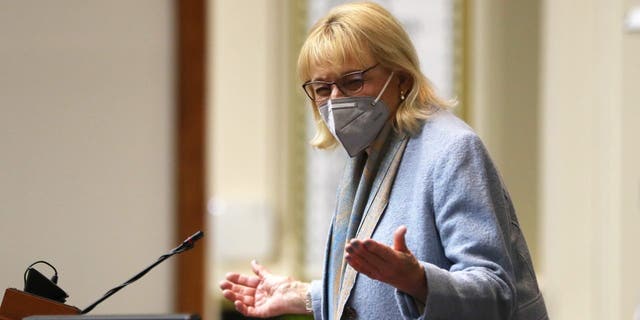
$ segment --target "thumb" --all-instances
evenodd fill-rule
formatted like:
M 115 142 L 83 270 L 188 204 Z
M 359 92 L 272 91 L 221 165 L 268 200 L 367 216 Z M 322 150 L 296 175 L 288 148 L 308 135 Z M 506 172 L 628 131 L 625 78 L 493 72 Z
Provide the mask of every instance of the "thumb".
M 398 228 L 394 233 L 394 242 L 393 246 L 395 250 L 403 252 L 409 253 L 410 251 L 406 245 L 405 239 L 405 235 L 407 231 L 407 227 L 403 225 Z
M 269 275 L 270 275 L 269 271 L 263 266 L 256 261 L 257 260 L 252 260 L 251 262 L 251 266 L 254 273 L 260 277 L 263 278 Z

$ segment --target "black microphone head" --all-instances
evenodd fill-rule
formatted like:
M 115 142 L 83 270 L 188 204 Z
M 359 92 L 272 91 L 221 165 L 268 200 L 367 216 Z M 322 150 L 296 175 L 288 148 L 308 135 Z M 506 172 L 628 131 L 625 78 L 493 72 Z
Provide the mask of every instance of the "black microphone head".
M 194 242 L 204 237 L 204 232 L 200 230 L 199 230 L 189 238 L 190 240 Z
M 173 250 L 180 250 L 180 252 L 185 251 L 191 249 L 195 246 L 195 242 L 200 239 L 204 236 L 204 232 L 200 231 L 198 231 L 192 235 L 185 240 L 184 239 L 183 243 L 177 248 Z

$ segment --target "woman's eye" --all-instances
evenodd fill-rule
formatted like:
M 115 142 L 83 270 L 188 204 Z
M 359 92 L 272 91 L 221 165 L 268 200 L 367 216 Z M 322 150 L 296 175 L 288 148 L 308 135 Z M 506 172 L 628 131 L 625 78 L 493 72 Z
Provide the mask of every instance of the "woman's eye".
M 350 91 L 355 91 L 359 90 L 362 86 L 363 82 L 362 78 L 356 77 L 358 78 L 347 78 L 343 79 L 342 83 L 342 87 L 347 90 Z
M 314 89 L 315 95 L 321 97 L 329 96 L 331 94 L 331 90 L 330 86 L 319 86 Z

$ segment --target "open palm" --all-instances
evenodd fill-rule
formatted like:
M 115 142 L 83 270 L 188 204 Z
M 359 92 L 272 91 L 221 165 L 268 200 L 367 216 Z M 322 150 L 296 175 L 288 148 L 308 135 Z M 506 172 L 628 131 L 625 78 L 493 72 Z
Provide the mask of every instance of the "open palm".
M 280 276 L 272 274 L 256 262 L 252 260 L 252 268 L 255 275 L 244 275 L 236 273 L 231 273 L 227 274 L 226 279 L 220 283 L 220 287 L 223 291 L 224 297 L 234 303 L 235 308 L 245 316 L 266 318 L 285 314 L 306 313 L 304 305 L 304 297 L 308 284 L 296 281 L 289 277 Z

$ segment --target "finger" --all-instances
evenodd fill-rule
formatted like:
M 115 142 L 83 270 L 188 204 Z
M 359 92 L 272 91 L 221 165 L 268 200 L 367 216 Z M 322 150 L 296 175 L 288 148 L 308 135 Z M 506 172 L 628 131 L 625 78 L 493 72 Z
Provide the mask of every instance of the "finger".
M 254 276 L 250 276 L 234 273 L 228 273 L 226 276 L 226 280 L 230 281 L 229 282 L 238 284 L 253 288 L 257 287 L 260 282 L 260 278 Z
M 363 243 L 357 240 L 353 240 L 347 245 L 346 249 L 347 253 L 345 257 L 350 264 L 359 272 L 364 273 L 373 278 L 378 278 L 381 268 L 384 268 L 385 262 L 375 255 L 365 249 Z
M 248 312 L 248 307 L 241 302 L 239 301 L 235 301 L 234 304 L 236 310 L 245 316 L 251 316 Z
M 222 294 L 224 298 L 233 302 L 235 302 L 236 298 L 235 294 L 229 290 L 224 290 L 223 289 Z
M 360 257 L 356 255 L 352 254 L 346 254 L 345 259 L 350 266 L 355 270 L 360 273 L 365 275 L 372 279 L 379 279 L 379 273 L 372 265 L 368 263 Z
M 405 237 L 407 231 L 407 227 L 403 225 L 398 228 L 394 233 L 394 242 L 393 246 L 395 250 L 407 253 L 410 252 L 406 244 Z
M 231 282 L 227 281 L 228 280 L 224 280 L 219 282 L 219 288 L 223 290 L 228 289 L 232 286 Z
M 234 302 L 240 302 L 245 305 L 254 305 L 255 301 L 255 300 L 254 296 L 250 295 L 245 295 L 239 294 L 230 290 L 224 290 L 223 293 L 224 298 Z
M 226 280 L 224 280 L 220 282 L 219 285 L 222 290 L 228 289 L 232 289 L 234 285 L 239 285 L 239 284 Z
M 251 262 L 251 266 L 254 273 L 260 277 L 263 278 L 269 275 L 270 275 L 270 273 L 265 267 L 260 264 L 255 260 L 252 260 Z
M 344 248 L 347 252 L 356 254 L 363 259 L 370 263 L 378 265 L 385 263 L 386 257 L 383 253 L 386 247 L 390 251 L 392 250 L 386 246 L 375 241 L 370 239 L 362 241 L 363 240 L 353 240 Z
M 254 288 L 236 284 L 227 281 L 223 281 L 220 285 L 220 288 L 224 290 L 230 290 L 237 294 L 252 296 L 255 296 L 256 289 Z
M 381 263 L 389 263 L 389 261 L 393 261 L 397 257 L 396 252 L 392 247 L 386 245 L 375 241 L 371 239 L 368 239 L 363 242 L 363 248 L 365 252 L 374 256 L 378 259 L 382 261 Z

